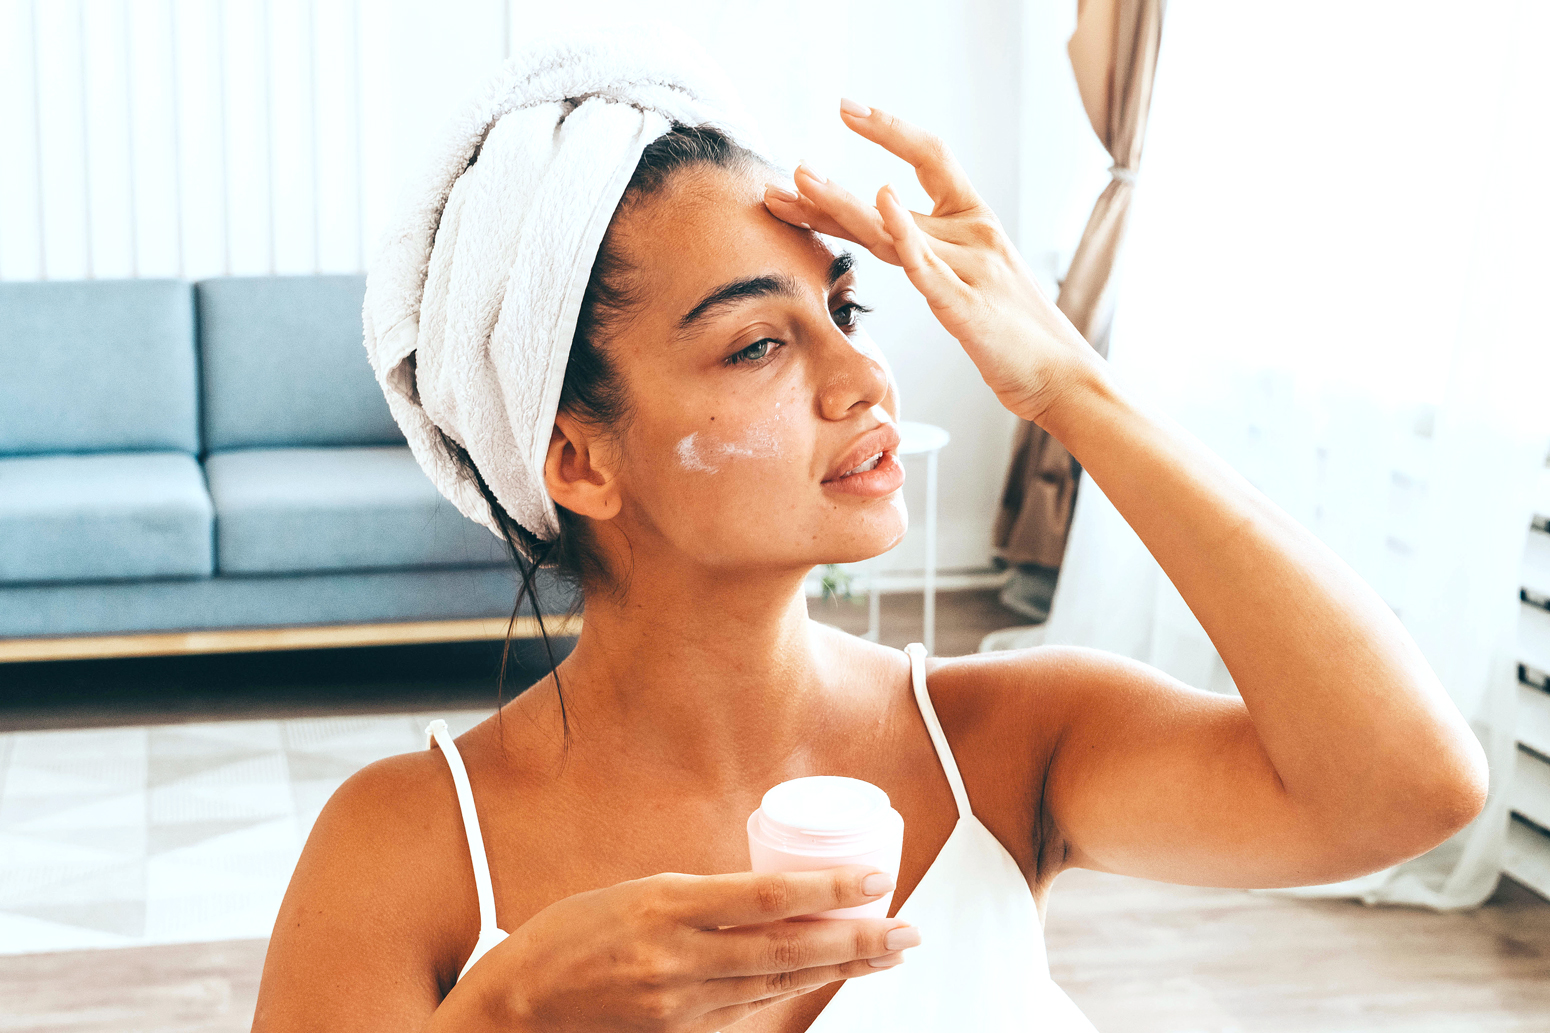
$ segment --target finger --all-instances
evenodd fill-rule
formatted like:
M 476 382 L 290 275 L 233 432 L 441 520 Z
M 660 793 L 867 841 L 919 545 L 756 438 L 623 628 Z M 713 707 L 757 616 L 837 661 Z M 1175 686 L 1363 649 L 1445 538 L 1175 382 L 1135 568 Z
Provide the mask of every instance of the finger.
M 812 199 L 792 193 L 789 198 L 775 193 L 777 188 L 767 187 L 764 203 L 773 215 L 792 225 L 848 240 L 866 247 L 883 260 L 895 265 L 899 264 L 891 242 L 883 240 L 874 245 L 869 246 L 858 240 L 832 217 L 816 205 Z
M 892 242 L 884 227 L 883 220 L 876 208 L 861 201 L 842 187 L 803 164 L 795 171 L 794 182 L 803 197 L 809 201 L 814 209 L 839 227 L 844 237 L 867 248 L 881 258 L 884 251 L 893 252 Z
M 819 988 L 820 984 L 806 986 L 796 990 L 759 1000 L 738 1003 L 727 1007 L 718 1008 L 701 1015 L 700 1020 L 706 1030 L 721 1030 L 731 1026 L 747 1016 L 770 1006 L 803 995 Z
M 810 990 L 838 980 L 854 978 L 885 971 L 903 962 L 905 952 L 900 951 L 872 960 L 858 960 L 838 965 L 818 967 L 786 973 L 773 973 L 762 976 L 740 977 L 706 981 L 705 986 L 712 1003 L 729 1002 L 733 1005 L 767 1001 L 772 997 L 780 997 L 792 992 Z
M 903 269 L 910 280 L 938 313 L 962 305 L 969 289 L 950 266 L 928 245 L 926 236 L 918 227 L 891 186 L 885 186 L 878 193 L 878 208 L 885 222 L 885 228 L 893 238 Z
M 873 254 L 895 265 L 901 264 L 896 249 L 877 208 L 861 201 L 834 182 L 824 179 L 807 165 L 799 166 L 794 180 L 809 211 L 819 213 L 819 218 L 833 221 L 840 229 L 835 234 L 867 247 Z M 959 246 L 932 234 L 938 225 L 946 226 L 948 221 L 911 213 L 922 229 L 924 241 L 943 258 Z M 812 229 L 820 224 L 809 219 Z
M 962 167 L 940 138 L 886 111 L 842 101 L 842 119 L 851 129 L 895 154 L 913 166 L 919 181 L 933 201 L 933 215 L 953 214 L 981 207 L 982 203 Z
M 709 933 L 696 941 L 702 969 L 722 977 L 761 976 L 828 966 L 835 966 L 878 957 L 919 943 L 920 932 L 901 919 L 840 919 L 785 921 L 736 926 Z
M 804 872 L 756 873 L 749 872 L 704 876 L 685 876 L 662 884 L 662 892 L 668 896 L 667 905 L 684 925 L 707 930 L 769 922 L 867 903 L 889 891 L 891 884 L 871 893 L 861 885 L 865 878 L 879 871 L 866 865 L 846 865 Z

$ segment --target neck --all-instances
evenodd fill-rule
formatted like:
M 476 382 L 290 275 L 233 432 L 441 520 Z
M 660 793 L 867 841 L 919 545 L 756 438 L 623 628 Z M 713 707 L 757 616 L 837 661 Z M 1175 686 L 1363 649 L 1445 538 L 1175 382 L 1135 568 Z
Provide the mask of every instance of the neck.
M 825 641 L 809 619 L 803 585 L 806 570 L 756 573 L 679 569 L 668 575 L 636 576 L 624 598 L 588 597 L 578 645 L 558 670 L 574 750 L 601 758 L 627 758 L 632 766 L 657 763 L 707 786 L 766 780 L 799 768 L 827 722 L 835 702 Z

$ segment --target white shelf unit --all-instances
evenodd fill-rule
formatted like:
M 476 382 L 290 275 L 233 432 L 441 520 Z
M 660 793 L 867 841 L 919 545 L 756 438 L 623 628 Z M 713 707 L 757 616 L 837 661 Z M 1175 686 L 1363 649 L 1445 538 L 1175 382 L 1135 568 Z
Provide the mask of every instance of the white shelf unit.
M 1511 798 L 1512 816 L 1508 839 L 1506 873 L 1545 896 L 1550 898 L 1550 467 L 1541 477 L 1523 562 L 1519 646 L 1519 676 L 1516 730 L 1518 745 Z

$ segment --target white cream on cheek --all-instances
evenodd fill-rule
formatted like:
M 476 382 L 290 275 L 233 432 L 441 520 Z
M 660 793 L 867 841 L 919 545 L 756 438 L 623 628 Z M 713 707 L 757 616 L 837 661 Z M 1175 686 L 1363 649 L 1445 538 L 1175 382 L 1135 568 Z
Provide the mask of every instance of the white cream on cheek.
M 740 440 L 714 440 L 695 431 L 676 442 L 674 452 L 681 466 L 690 471 L 714 474 L 720 472 L 725 461 L 736 459 L 774 459 L 782 456 L 778 432 L 787 421 L 786 414 L 778 412 L 769 417 L 748 425 Z

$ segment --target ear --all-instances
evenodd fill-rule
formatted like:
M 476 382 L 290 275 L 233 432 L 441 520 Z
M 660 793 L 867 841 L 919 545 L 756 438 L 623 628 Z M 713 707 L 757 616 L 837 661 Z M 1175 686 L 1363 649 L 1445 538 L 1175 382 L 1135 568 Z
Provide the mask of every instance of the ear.
M 623 506 L 613 465 L 614 447 L 602 432 L 565 414 L 557 414 L 544 466 L 545 485 L 552 499 L 559 505 L 580 515 L 600 520 L 613 519 Z

